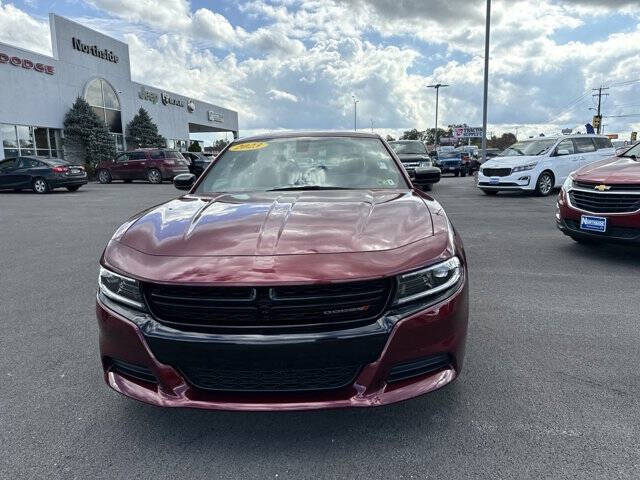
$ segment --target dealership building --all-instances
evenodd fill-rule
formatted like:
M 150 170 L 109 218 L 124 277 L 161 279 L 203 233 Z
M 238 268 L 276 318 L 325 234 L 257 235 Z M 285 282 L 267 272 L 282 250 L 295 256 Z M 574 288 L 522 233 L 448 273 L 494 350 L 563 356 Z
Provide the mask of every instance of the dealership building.
M 132 81 L 128 45 L 55 14 L 49 14 L 53 56 L 47 56 L 0 42 L 0 140 L 2 144 L 0 159 L 21 155 L 39 155 L 63 158 L 72 152 L 65 151 L 63 125 L 64 117 L 78 96 L 87 100 L 94 111 L 107 125 L 118 150 L 126 150 L 125 127 L 141 107 L 145 108 L 158 126 L 159 133 L 167 139 L 169 148 L 186 149 L 190 140 L 190 133 L 219 132 L 231 132 L 234 138 L 238 137 L 238 117 L 237 112 L 175 93 Z M 189 75 L 186 70 L 175 75 Z

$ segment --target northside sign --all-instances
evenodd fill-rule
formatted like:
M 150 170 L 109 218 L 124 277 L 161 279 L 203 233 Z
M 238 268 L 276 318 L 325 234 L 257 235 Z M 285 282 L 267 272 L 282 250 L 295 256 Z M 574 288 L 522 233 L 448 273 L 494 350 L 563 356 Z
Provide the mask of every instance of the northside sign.
M 80 39 L 73 37 L 72 40 L 72 45 L 74 49 L 84 53 L 89 54 L 116 64 L 119 62 L 119 57 L 111 51 L 107 49 L 102 49 L 95 45 L 87 45 L 83 43 Z

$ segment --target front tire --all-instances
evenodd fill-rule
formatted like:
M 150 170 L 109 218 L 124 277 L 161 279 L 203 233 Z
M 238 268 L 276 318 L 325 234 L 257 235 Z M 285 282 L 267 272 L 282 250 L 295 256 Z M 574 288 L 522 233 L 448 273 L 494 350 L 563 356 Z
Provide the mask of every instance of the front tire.
M 107 170 L 100 170 L 98 173 L 98 179 L 99 183 L 103 184 L 107 184 L 111 182 L 112 178 L 110 174 Z
M 44 178 L 36 178 L 33 182 L 32 187 L 34 192 L 38 194 L 45 194 L 50 192 L 50 188 L 47 182 Z
M 554 179 L 553 175 L 549 172 L 543 172 L 538 178 L 536 185 L 535 191 L 536 195 L 544 197 L 549 195 L 552 191 L 554 186 Z
M 150 183 L 154 184 L 158 184 L 162 183 L 162 177 L 161 172 L 157 169 L 150 169 L 147 173 L 147 178 Z

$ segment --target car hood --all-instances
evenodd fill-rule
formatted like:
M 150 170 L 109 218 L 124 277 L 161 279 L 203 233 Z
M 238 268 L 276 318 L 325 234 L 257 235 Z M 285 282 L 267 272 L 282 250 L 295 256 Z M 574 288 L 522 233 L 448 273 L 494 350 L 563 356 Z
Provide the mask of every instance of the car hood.
M 488 160 L 483 164 L 483 168 L 512 168 L 518 166 L 525 165 L 540 161 L 544 158 L 541 154 L 536 156 L 514 156 L 494 157 Z
M 124 233 L 117 234 L 115 240 L 138 251 L 152 255 L 181 256 L 246 256 L 370 252 L 395 249 L 433 235 L 433 225 L 430 212 L 424 199 L 412 190 L 334 190 L 330 191 L 304 191 L 222 194 L 210 197 L 187 195 L 145 211 L 132 221 Z
M 593 182 L 610 183 L 618 184 L 623 183 L 636 184 L 640 184 L 640 162 L 626 157 L 611 157 L 604 160 L 590 164 L 580 169 L 576 172 L 575 177 L 578 180 Z

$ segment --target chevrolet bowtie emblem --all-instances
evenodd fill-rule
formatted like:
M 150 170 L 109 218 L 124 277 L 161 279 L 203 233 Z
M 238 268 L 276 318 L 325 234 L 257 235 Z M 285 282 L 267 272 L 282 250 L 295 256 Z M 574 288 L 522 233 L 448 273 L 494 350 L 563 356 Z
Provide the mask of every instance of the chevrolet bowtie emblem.
M 608 190 L 610 190 L 611 187 L 603 184 L 599 185 L 597 185 L 593 188 L 601 192 Z

